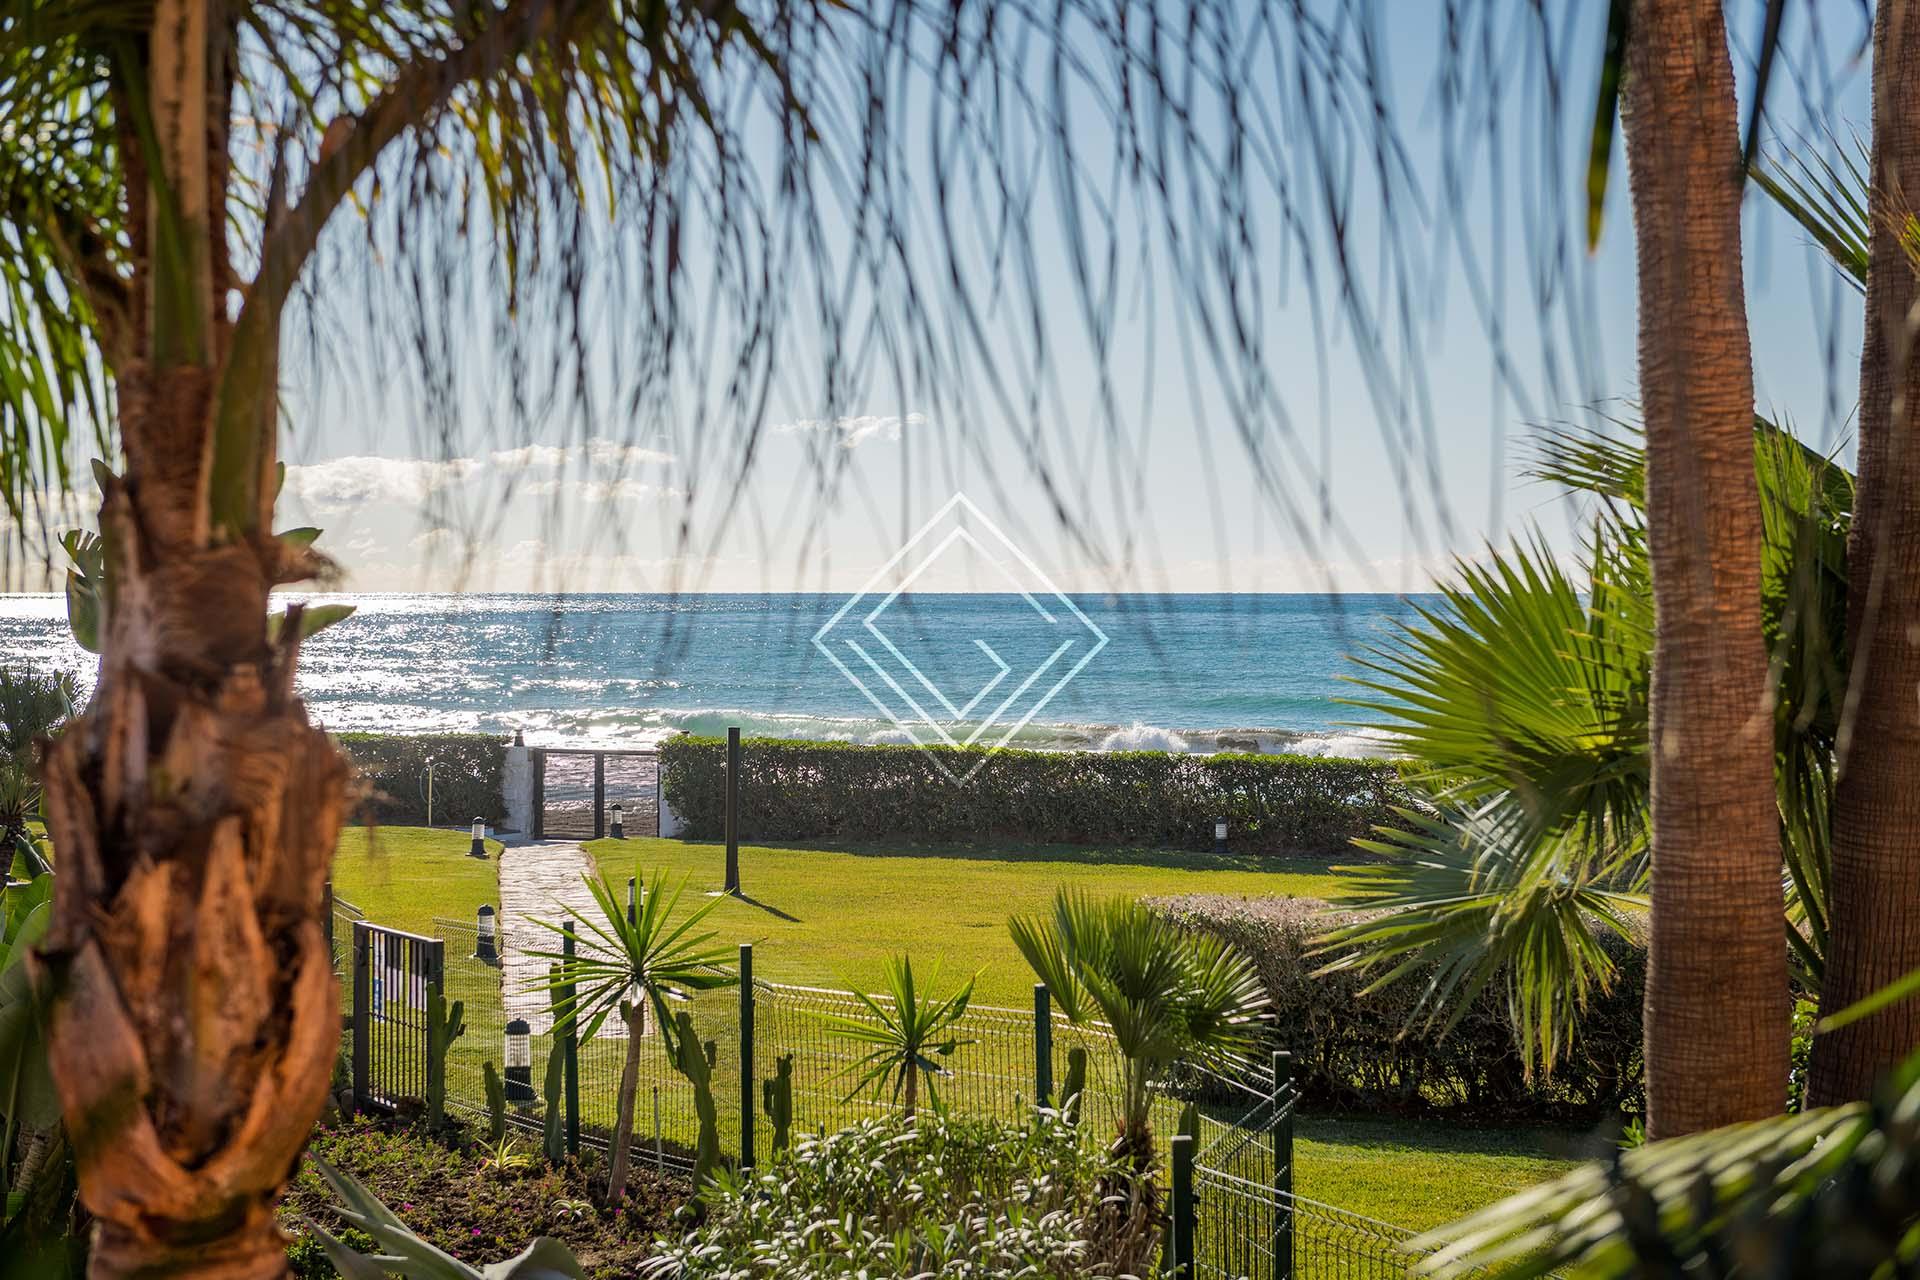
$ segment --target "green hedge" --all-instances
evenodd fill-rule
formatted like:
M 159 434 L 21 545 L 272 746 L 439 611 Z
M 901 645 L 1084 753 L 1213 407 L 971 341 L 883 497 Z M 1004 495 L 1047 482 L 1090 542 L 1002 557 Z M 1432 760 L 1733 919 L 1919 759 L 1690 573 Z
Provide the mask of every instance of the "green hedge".
M 762 841 L 813 839 L 1022 840 L 1084 844 L 1208 848 L 1216 820 L 1228 821 L 1236 851 L 1273 854 L 1335 852 L 1390 817 L 1389 805 L 1402 802 L 1399 766 L 1387 761 L 1268 755 L 1200 755 L 1158 752 L 1048 752 L 935 748 L 956 776 L 981 765 L 966 786 L 955 785 L 922 748 L 764 739 L 743 742 L 740 835 Z M 725 741 L 716 738 L 676 737 L 659 749 L 665 793 L 692 839 L 723 835 Z
M 353 762 L 359 782 L 367 790 L 363 799 L 350 810 L 349 819 L 395 825 L 423 825 L 427 820 L 425 790 L 428 760 L 433 760 L 433 820 L 440 825 L 464 823 L 478 816 L 493 824 L 505 816 L 502 788 L 507 738 L 481 734 L 394 735 L 366 733 L 337 734 L 336 741 Z
M 1150 901 L 1150 905 L 1184 927 L 1216 934 L 1246 952 L 1254 962 L 1271 997 L 1281 1047 L 1293 1051 L 1305 1094 L 1321 1104 L 1368 1109 L 1468 1111 L 1509 1121 L 1591 1124 L 1618 1112 L 1637 1113 L 1642 1109 L 1642 1017 L 1646 963 L 1645 940 L 1628 941 L 1609 930 L 1599 936 L 1619 969 L 1611 990 L 1589 1000 L 1572 1053 L 1556 1064 L 1551 1077 L 1526 1078 L 1504 995 L 1487 988 L 1446 1035 L 1411 1020 L 1425 976 L 1414 973 L 1371 995 L 1360 994 L 1371 979 L 1351 972 L 1318 973 L 1326 959 L 1308 954 L 1316 937 L 1368 914 L 1336 909 L 1319 900 L 1194 895 Z

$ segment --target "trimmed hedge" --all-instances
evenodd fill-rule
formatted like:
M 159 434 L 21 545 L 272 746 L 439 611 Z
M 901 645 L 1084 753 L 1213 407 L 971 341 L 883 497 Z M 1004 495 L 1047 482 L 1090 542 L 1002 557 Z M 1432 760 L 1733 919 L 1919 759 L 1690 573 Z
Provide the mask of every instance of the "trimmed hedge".
M 427 820 L 425 790 L 429 756 L 433 763 L 434 819 L 442 825 L 470 822 L 475 815 L 493 823 L 506 816 L 502 788 L 507 738 L 481 734 L 394 735 L 367 733 L 336 734 L 336 742 L 352 761 L 359 782 L 367 791 L 350 811 L 350 819 L 392 825 L 424 825 Z
M 1235 851 L 1272 854 L 1333 852 L 1391 818 L 1390 805 L 1408 802 L 1400 786 L 1400 766 L 1394 762 L 1277 755 L 1059 752 L 932 748 L 958 777 L 981 765 L 966 786 L 954 785 L 923 748 L 753 738 L 742 743 L 741 838 L 763 841 L 816 839 L 1023 840 L 1052 843 L 1208 848 L 1218 819 L 1229 822 Z M 665 792 L 690 838 L 713 839 L 723 835 L 725 742 L 717 738 L 681 736 L 665 741 L 659 751 Z
M 1601 937 L 1619 969 L 1612 988 L 1589 1002 L 1572 1052 L 1556 1063 L 1552 1076 L 1526 1079 L 1506 1001 L 1500 991 L 1485 989 L 1446 1035 L 1411 1019 L 1424 979 L 1414 973 L 1369 996 L 1359 994 L 1370 979 L 1351 972 L 1316 974 L 1326 958 L 1307 955 L 1315 937 L 1372 913 L 1338 910 L 1319 900 L 1196 895 L 1150 901 L 1150 905 L 1184 927 L 1215 934 L 1245 951 L 1254 962 L 1272 999 L 1280 1046 L 1292 1050 L 1304 1093 L 1324 1105 L 1370 1109 L 1470 1111 L 1506 1120 L 1590 1124 L 1619 1112 L 1642 1111 L 1642 1011 L 1646 966 L 1645 939 L 1631 942 L 1605 930 Z

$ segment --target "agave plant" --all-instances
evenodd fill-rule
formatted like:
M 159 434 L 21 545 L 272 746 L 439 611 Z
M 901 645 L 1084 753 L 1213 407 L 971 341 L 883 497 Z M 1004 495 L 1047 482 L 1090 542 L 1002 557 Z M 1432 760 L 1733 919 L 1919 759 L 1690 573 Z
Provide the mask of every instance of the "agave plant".
M 1048 914 L 1009 920 L 1013 941 L 1050 992 L 1055 1006 L 1074 1025 L 1105 1024 L 1122 1059 L 1122 1129 L 1113 1152 L 1140 1173 L 1152 1168 L 1154 1150 L 1150 1121 L 1151 1086 L 1176 1062 L 1190 1061 L 1221 1069 L 1248 1061 L 1259 1045 L 1268 997 L 1249 959 L 1220 939 L 1183 930 L 1131 898 L 1098 899 L 1062 888 Z
M 675 1034 L 668 1002 L 688 1001 L 694 993 L 735 984 L 738 975 L 725 969 L 726 950 L 710 946 L 714 932 L 694 932 L 721 901 L 715 898 L 681 917 L 678 912 L 687 878 L 669 891 L 662 874 L 656 873 L 631 919 L 610 879 L 584 878 L 599 911 L 590 912 L 568 907 L 568 915 L 587 931 L 581 947 L 573 956 L 561 951 L 532 953 L 559 966 L 543 989 L 572 992 L 572 1011 L 582 1042 L 590 1040 L 613 1018 L 618 1018 L 626 1033 L 626 1050 L 618 1097 L 618 1114 L 611 1148 L 608 1202 L 616 1205 L 624 1193 L 629 1166 L 640 1056 L 649 1010 L 663 1039 Z M 542 921 L 543 926 L 559 934 L 565 926 Z
M 939 1109 L 937 1079 L 948 1072 L 935 1058 L 949 1058 L 957 1048 L 974 1042 L 952 1033 L 965 1014 L 978 976 L 970 977 L 959 990 L 943 998 L 932 995 L 940 974 L 937 963 L 923 986 L 916 983 L 910 957 L 902 955 L 888 959 L 885 968 L 885 1003 L 855 989 L 854 994 L 865 1010 L 866 1017 L 829 1013 L 815 1014 L 835 1036 L 868 1046 L 870 1051 L 839 1074 L 860 1074 L 848 1100 L 866 1090 L 901 1101 L 903 1117 L 911 1122 L 916 1112 L 919 1080 L 924 1076 L 930 1101 Z
M 1644 520 L 1644 454 L 1628 426 L 1615 438 L 1548 432 L 1540 438 L 1530 474 L 1591 500 L 1594 516 L 1578 580 L 1537 536 L 1459 564 L 1438 605 L 1420 609 L 1395 637 L 1359 655 L 1361 705 L 1384 716 L 1396 747 L 1425 766 L 1409 780 L 1425 804 L 1398 810 L 1401 823 L 1360 844 L 1392 860 L 1346 899 L 1383 912 L 1325 938 L 1329 966 L 1377 972 L 1376 986 L 1424 974 L 1422 1017 L 1448 1026 L 1489 983 L 1503 984 L 1527 1066 L 1550 1069 L 1575 1035 L 1583 1002 L 1615 976 L 1598 932 L 1630 929 L 1646 889 L 1650 768 L 1648 732 L 1652 619 Z M 1824 955 L 1828 803 L 1844 673 L 1845 540 L 1852 507 L 1852 479 L 1844 470 L 1762 419 L 1755 430 L 1755 462 L 1764 520 L 1765 631 L 1774 656 L 1777 778 L 1782 829 L 1785 924 L 1802 983 L 1817 989 Z

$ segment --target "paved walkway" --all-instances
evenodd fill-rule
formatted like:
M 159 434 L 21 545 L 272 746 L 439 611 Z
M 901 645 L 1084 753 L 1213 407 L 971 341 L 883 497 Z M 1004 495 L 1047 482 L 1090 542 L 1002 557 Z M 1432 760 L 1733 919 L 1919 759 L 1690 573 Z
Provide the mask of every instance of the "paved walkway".
M 507 1019 L 525 1018 L 535 1036 L 549 1033 L 552 1022 L 547 972 L 552 961 L 533 953 L 560 951 L 562 938 L 538 921 L 559 925 L 568 920 L 568 906 L 596 919 L 600 910 L 582 877 L 596 873 L 593 861 L 576 842 L 547 841 L 508 845 L 502 852 L 499 872 L 503 950 L 502 977 L 503 1001 Z M 618 1018 L 610 1018 L 597 1034 L 606 1038 L 623 1038 L 625 1033 Z M 590 931 L 576 925 L 582 951 L 599 944 Z

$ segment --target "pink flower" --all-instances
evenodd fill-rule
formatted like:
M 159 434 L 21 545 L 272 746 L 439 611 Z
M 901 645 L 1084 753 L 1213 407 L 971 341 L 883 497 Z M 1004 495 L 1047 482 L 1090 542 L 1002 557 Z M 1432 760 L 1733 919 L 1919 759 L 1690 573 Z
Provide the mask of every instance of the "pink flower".
M 472 1236 L 477 1237 L 482 1234 L 480 1228 L 474 1228 L 470 1230 Z

